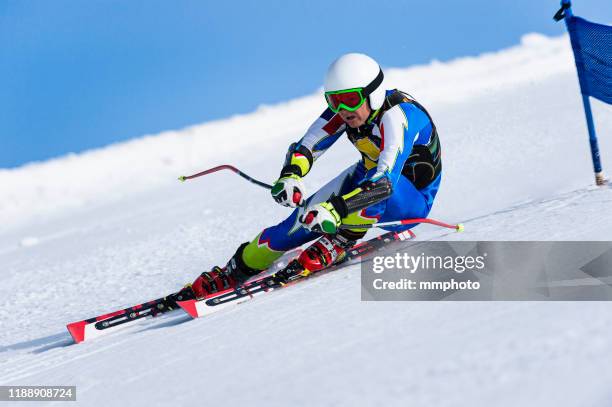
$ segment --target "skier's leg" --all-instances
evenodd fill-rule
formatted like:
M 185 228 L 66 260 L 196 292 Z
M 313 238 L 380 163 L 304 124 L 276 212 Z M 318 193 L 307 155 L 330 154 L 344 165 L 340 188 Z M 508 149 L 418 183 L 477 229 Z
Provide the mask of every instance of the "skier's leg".
M 233 258 L 238 264 L 255 273 L 266 269 L 285 252 L 298 247 L 320 236 L 320 234 L 309 231 L 301 226 L 298 218 L 305 212 L 304 208 L 296 208 L 291 215 L 279 224 L 266 228 L 251 241 L 241 244 Z M 359 165 L 355 164 L 348 168 L 320 189 L 306 200 L 305 208 L 312 203 L 319 203 L 327 200 L 334 194 L 340 194 L 353 187 L 356 179 L 361 177 L 355 173 L 359 171 Z
M 392 196 L 386 200 L 373 207 L 367 208 L 366 213 L 371 210 L 370 214 L 378 216 L 380 222 L 394 221 L 404 219 L 423 218 L 427 217 L 431 209 L 440 184 L 441 173 L 429 186 L 423 189 L 419 190 L 406 178 L 402 176 L 396 185 Z M 406 225 L 386 227 L 383 229 L 396 232 L 407 230 L 416 226 L 417 224 Z
M 354 225 L 371 224 L 380 221 L 398 220 L 408 218 L 425 217 L 429 212 L 441 178 L 434 181 L 429 188 L 419 190 L 406 178 L 402 176 L 396 185 L 390 198 L 356 212 L 350 213 L 341 220 L 343 224 Z M 303 252 L 296 261 L 291 262 L 288 266 L 274 275 L 280 281 L 289 281 L 298 274 L 306 275 L 342 261 L 345 257 L 346 251 L 365 235 L 367 228 L 354 228 L 352 229 L 342 229 L 335 235 L 323 235 Z M 342 190 L 342 195 L 349 193 L 368 173 L 357 168 L 350 183 L 346 183 L 347 189 Z M 402 226 L 397 230 L 405 230 L 410 227 Z
M 299 274 L 304 276 L 340 262 L 344 259 L 347 250 L 366 234 L 367 229 L 340 229 L 335 235 L 325 234 L 316 234 L 320 237 L 300 254 L 298 259 L 292 262 L 285 268 L 274 275 L 280 281 L 287 281 Z M 345 195 L 356 189 L 358 185 L 364 178 L 367 171 L 362 161 L 352 166 L 350 174 L 340 183 L 340 187 L 334 189 L 333 193 L 337 195 Z M 361 211 L 357 213 L 353 213 L 342 219 L 342 223 L 349 224 L 366 224 L 375 222 L 376 218 L 367 216 Z M 321 196 L 312 198 L 308 203 L 318 203 L 329 200 L 332 194 L 327 192 Z
M 384 210 L 384 207 L 377 207 L 367 212 L 368 208 L 355 212 L 349 214 L 340 221 L 346 225 L 356 225 L 376 223 L 380 217 L 380 215 Z M 363 162 L 358 162 L 350 183 L 346 183 L 340 194 L 344 196 L 357 188 L 367 177 L 371 176 L 376 172 L 376 168 L 374 168 L 367 170 Z M 366 233 L 368 229 L 360 228 L 356 228 L 354 229 L 341 229 L 339 233 L 346 235 L 355 241 L 363 237 Z
M 280 223 L 274 226 L 268 227 L 261 232 L 250 242 L 243 243 L 236 253 L 235 257 L 240 257 L 247 267 L 254 270 L 265 270 L 285 252 L 301 245 L 315 238 L 317 234 L 309 231 L 301 227 L 299 222 L 300 208 L 294 210 L 290 216 Z

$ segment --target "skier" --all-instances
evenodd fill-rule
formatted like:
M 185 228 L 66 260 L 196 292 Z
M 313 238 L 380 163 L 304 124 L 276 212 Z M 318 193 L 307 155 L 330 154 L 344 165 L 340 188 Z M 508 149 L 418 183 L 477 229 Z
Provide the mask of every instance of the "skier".
M 430 210 L 441 181 L 441 152 L 437 131 L 427 111 L 409 95 L 396 89 L 386 91 L 382 85 L 384 75 L 378 63 L 367 55 L 350 52 L 335 60 L 328 69 L 324 83 L 325 98 L 328 106 L 299 141 L 290 145 L 279 179 L 274 184 L 270 194 L 281 205 L 296 208 L 289 217 L 277 225 L 266 228 L 251 241 L 241 244 L 225 267 L 216 267 L 200 275 L 190 286 L 196 298 L 237 286 L 272 265 L 284 252 L 315 240 L 299 257 L 277 275 L 278 280 L 286 281 L 294 274 L 306 275 L 342 261 L 348 249 L 366 234 L 366 228 L 340 229 L 339 225 L 359 225 L 410 218 L 426 218 Z M 307 199 L 302 178 L 308 174 L 316 160 L 345 133 L 361 154 L 361 159 Z M 391 227 L 386 229 L 400 231 L 416 225 Z

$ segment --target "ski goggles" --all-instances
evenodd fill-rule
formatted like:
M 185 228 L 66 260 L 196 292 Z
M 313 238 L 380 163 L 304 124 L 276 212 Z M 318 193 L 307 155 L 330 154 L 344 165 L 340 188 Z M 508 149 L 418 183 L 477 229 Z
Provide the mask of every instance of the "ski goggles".
M 329 107 L 334 113 L 338 113 L 342 109 L 346 110 L 350 112 L 354 112 L 362 106 L 366 99 L 363 93 L 363 88 L 355 88 L 353 89 L 349 89 L 338 91 L 325 92 L 325 97 Z
M 382 70 L 379 68 L 379 72 L 372 82 L 362 88 L 354 88 L 342 90 L 325 92 L 325 96 L 328 106 L 334 113 L 338 113 L 342 109 L 353 112 L 360 108 L 370 94 L 382 84 L 384 76 Z

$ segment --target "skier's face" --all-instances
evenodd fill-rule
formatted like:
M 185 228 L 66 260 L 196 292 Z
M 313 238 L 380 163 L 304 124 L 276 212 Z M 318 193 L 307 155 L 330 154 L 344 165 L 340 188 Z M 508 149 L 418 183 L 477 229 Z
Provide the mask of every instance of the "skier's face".
M 347 125 L 352 128 L 357 128 L 365 124 L 371 112 L 368 101 L 366 101 L 360 108 L 353 112 L 351 112 L 341 109 L 338 113 Z

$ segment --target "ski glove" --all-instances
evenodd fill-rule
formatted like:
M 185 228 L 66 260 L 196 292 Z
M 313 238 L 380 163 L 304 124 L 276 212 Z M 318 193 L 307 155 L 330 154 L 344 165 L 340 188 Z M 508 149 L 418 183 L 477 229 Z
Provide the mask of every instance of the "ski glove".
M 276 202 L 284 206 L 295 207 L 303 205 L 304 201 L 304 187 L 301 179 L 302 178 L 295 174 L 290 174 L 292 175 L 283 176 L 275 182 L 271 190 L 271 194 Z
M 315 232 L 331 234 L 336 234 L 338 227 L 341 223 L 341 218 L 340 216 L 332 204 L 328 202 L 324 202 L 313 206 L 306 213 L 300 217 L 300 221 L 305 228 Z

